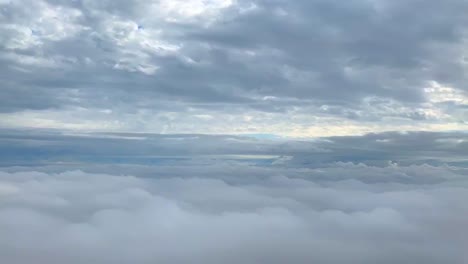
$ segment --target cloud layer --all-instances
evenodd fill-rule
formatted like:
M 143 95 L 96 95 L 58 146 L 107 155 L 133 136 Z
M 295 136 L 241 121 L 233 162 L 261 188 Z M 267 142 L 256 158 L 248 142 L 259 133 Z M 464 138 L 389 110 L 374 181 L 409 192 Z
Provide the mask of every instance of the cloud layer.
M 468 124 L 467 55 L 468 2 L 461 0 L 203 0 L 0 0 L 0 262 L 18 264 L 41 263 L 99 264 L 122 263 L 243 263 L 394 264 L 467 263 L 468 192 Z
M 249 180 L 254 171 L 236 175 L 247 183 L 231 183 L 212 177 L 192 177 L 187 169 L 185 178 L 140 178 L 71 171 L 57 174 L 36 172 L 0 173 L 0 232 L 0 254 L 4 262 L 21 264 L 35 262 L 66 263 L 240 263 L 311 263 L 465 263 L 467 259 L 465 250 L 468 243 L 465 225 L 468 214 L 468 208 L 462 201 L 468 199 L 466 176 L 454 174 L 450 169 L 434 169 L 448 178 L 441 183 L 424 185 L 407 184 L 405 178 L 424 178 L 431 167 L 387 167 L 379 169 L 365 166 L 351 166 L 337 175 L 343 179 L 337 180 L 335 169 L 322 169 L 323 180 L 310 178 L 304 173 L 301 178 L 284 175 L 261 174 L 262 181 Z M 374 183 L 366 183 L 359 180 L 362 175 L 372 173 Z M 327 177 L 336 178 L 330 182 Z
M 227 136 L 134 134 L 129 133 L 73 134 L 42 131 L 13 131 L 3 130 L 1 134 L 0 205 L 0 257 L 3 261 L 16 264 L 43 263 L 217 263 L 366 263 L 466 263 L 468 205 L 462 202 L 468 199 L 467 138 L 465 133 L 396 133 L 370 134 L 365 136 L 324 138 L 311 141 L 297 141 Z
M 391 1 L 385 0 L 325 1 L 201 0 L 179 1 L 98 1 L 22 0 L 18 1 L 1 1 L 0 16 L 0 63 L 2 86 L 0 90 L 1 125 L 12 127 L 46 127 L 90 130 L 139 131 L 177 133 L 269 133 L 296 136 L 345 135 L 394 130 L 466 130 L 466 48 L 467 4 L 464 0 L 436 1 Z
M 22 130 L 0 130 L 0 149 L 1 165 L 42 165 L 66 163 L 107 164 L 129 164 L 152 165 L 164 163 L 197 161 L 206 164 L 219 159 L 228 160 L 244 160 L 271 165 L 304 167 L 309 168 L 332 165 L 336 162 L 348 162 L 382 166 L 391 162 L 403 165 L 420 164 L 466 166 L 466 157 L 468 153 L 468 134 L 463 132 L 438 133 L 430 132 L 393 132 L 355 136 L 332 137 L 309 140 L 294 140 L 276 137 L 271 138 L 264 135 L 239 136 L 225 135 L 175 134 L 119 133 L 79 133 L 72 131 Z

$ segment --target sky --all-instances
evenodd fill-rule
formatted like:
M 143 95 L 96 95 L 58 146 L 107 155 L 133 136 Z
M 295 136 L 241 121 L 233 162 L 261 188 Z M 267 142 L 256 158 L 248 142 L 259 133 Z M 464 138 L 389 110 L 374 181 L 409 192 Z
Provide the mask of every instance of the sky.
M 293 0 L 168 0 L 152 1 L 130 0 L 0 0 L 0 67 L 2 86 L 0 97 L 0 126 L 12 128 L 24 127 L 99 131 L 224 134 L 270 134 L 292 137 L 312 137 L 358 135 L 374 132 L 405 130 L 442 131 L 466 130 L 468 96 L 466 86 L 467 51 L 466 46 L 468 2 L 461 0 L 438 1 L 434 0 L 391 1 L 387 0 Z
M 413 264 L 468 263 L 468 228 L 468 127 L 468 1 L 462 0 L 33 0 L 0 0 L 0 262 L 15 264 L 47 263 L 96 264 L 262 263 L 371 264 L 409 263 Z

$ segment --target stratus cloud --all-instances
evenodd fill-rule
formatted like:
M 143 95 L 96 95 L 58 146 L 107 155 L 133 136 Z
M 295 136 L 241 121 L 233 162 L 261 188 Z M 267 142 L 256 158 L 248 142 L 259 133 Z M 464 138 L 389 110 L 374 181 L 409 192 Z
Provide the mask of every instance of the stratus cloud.
M 468 134 L 463 132 L 436 133 L 432 132 L 405 132 L 373 133 L 362 136 L 331 137 L 309 140 L 290 140 L 283 138 L 270 139 L 266 138 L 261 139 L 243 136 L 186 134 L 182 135 L 172 134 L 126 133 L 78 133 L 71 131 L 23 130 L 10 130 L 0 129 L 0 164 L 8 166 L 14 164 L 21 165 L 73 163 L 100 164 L 117 164 L 115 163 L 150 165 L 172 162 L 201 164 L 205 165 L 209 162 L 217 163 L 220 159 L 229 160 L 250 160 L 255 163 L 257 159 L 263 160 L 263 165 L 274 165 L 276 170 L 284 167 L 309 168 L 336 166 L 336 162 L 386 166 L 389 162 L 402 165 L 423 164 L 439 165 L 444 164 L 458 166 L 464 163 L 468 154 Z
M 408 183 L 400 177 L 408 169 L 392 166 L 381 169 L 384 174 L 392 175 L 393 184 L 375 174 L 375 183 L 365 183 L 359 180 L 359 175 L 373 172 L 370 167 L 358 166 L 353 169 L 339 172 L 349 180 L 328 181 L 327 177 L 336 178 L 331 169 L 321 168 L 324 178 L 293 177 L 264 174 L 262 181 L 250 181 L 248 171 L 236 176 L 246 180 L 235 184 L 218 179 L 213 175 L 190 177 L 190 168 L 185 171 L 186 177 L 142 178 L 70 171 L 56 174 L 27 171 L 14 173 L 0 172 L 0 254 L 2 261 L 19 264 L 37 262 L 52 263 L 221 263 L 355 263 L 465 263 L 468 259 L 465 250 L 468 245 L 466 226 L 468 207 L 460 201 L 468 200 L 467 177 L 450 177 L 441 182 L 427 185 Z M 424 178 L 428 169 L 413 169 L 418 177 Z M 452 174 L 446 169 L 440 169 L 440 174 Z M 251 173 L 259 174 L 253 168 Z

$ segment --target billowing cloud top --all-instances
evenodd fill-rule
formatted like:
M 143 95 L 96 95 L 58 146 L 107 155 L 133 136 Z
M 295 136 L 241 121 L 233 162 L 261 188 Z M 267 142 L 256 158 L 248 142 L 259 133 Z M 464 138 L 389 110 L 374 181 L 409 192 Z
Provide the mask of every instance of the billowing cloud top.
M 467 128 L 466 120 L 468 100 L 466 86 L 466 36 L 468 3 L 463 0 L 437 1 L 354 0 L 350 1 L 320 0 L 271 1 L 257 0 L 161 0 L 157 1 L 23 0 L 1 0 L 0 5 L 0 126 L 31 127 L 110 131 L 137 131 L 173 133 L 266 133 L 293 136 L 316 136 L 345 135 L 394 130 L 462 130 Z

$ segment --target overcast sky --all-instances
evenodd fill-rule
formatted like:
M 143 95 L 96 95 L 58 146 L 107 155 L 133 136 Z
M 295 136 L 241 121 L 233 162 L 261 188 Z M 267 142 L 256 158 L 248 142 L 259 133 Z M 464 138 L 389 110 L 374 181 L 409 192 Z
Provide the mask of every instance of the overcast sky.
M 349 0 L 169 0 L 151 1 L 129 0 L 0 0 L 0 126 L 13 128 L 24 127 L 70 129 L 76 130 L 169 133 L 244 134 L 258 133 L 297 137 L 356 135 L 372 132 L 403 130 L 446 131 L 467 129 L 468 98 L 466 85 L 468 16 L 468 2 L 463 0 Z
M 285 264 L 468 264 L 468 74 L 468 0 L 0 0 L 0 263 L 15 264 L 186 264 Z

